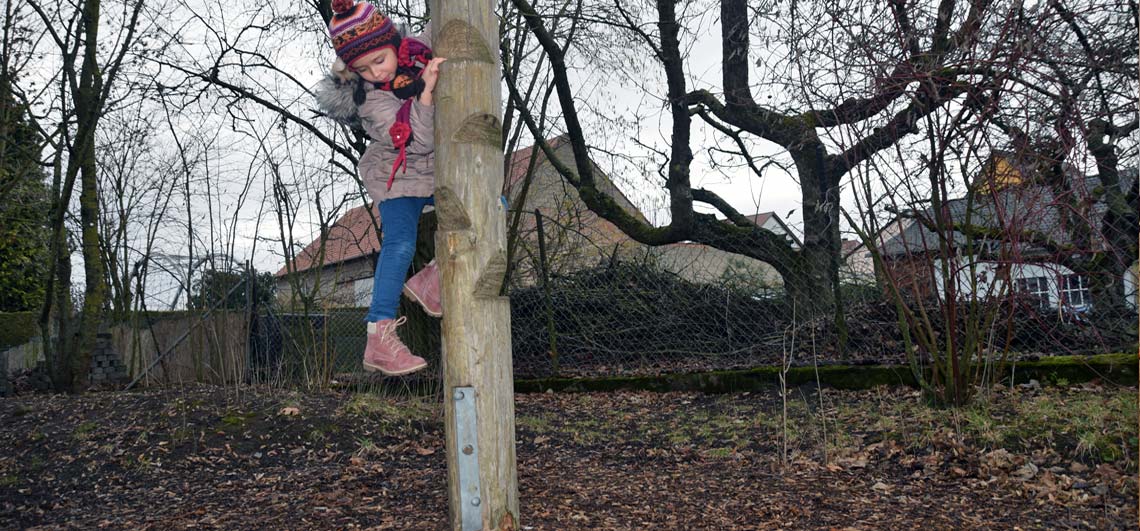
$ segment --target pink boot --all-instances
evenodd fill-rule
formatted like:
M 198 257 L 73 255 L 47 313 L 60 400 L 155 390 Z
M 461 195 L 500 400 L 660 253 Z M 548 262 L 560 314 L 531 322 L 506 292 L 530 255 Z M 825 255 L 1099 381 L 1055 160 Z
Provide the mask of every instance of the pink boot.
M 427 315 L 435 317 L 442 317 L 442 308 L 440 296 L 440 277 L 438 267 L 433 260 L 407 281 L 402 292 L 411 299 L 419 303 Z
M 413 355 L 410 350 L 400 341 L 395 329 L 406 321 L 406 317 L 402 317 L 397 320 L 391 319 L 367 323 L 367 341 L 363 363 L 365 370 L 369 372 L 379 371 L 386 375 L 393 376 L 405 375 L 424 368 L 428 365 L 423 358 Z

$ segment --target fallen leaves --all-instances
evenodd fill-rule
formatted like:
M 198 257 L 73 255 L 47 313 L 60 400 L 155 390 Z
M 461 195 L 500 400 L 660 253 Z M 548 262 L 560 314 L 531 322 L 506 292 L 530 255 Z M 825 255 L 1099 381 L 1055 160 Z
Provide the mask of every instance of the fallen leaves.
M 914 420 L 892 412 L 871 416 L 866 411 L 917 401 L 910 391 L 830 394 L 828 399 L 845 404 L 846 411 L 827 410 L 829 458 L 820 455 L 816 412 L 803 411 L 789 420 L 789 464 L 778 463 L 783 427 L 773 420 L 778 397 L 771 393 L 712 396 L 687 393 L 542 394 L 517 396 L 517 449 L 521 512 L 496 530 L 627 530 L 836 529 L 939 528 L 1122 528 L 1136 520 L 1134 462 L 1101 463 L 1028 438 L 1018 447 L 984 446 L 953 424 L 930 427 L 928 437 L 909 439 L 903 428 Z M 193 388 L 80 397 L 41 397 L 0 401 L 0 447 L 12 450 L 0 454 L 0 521 L 28 529 L 100 528 L 174 531 L 185 529 L 350 529 L 435 530 L 447 527 L 446 466 L 441 419 L 384 424 L 386 415 L 342 415 L 348 397 L 324 392 L 280 397 L 249 392 L 238 403 L 229 390 Z M 243 411 L 240 425 L 221 424 L 224 411 Z M 82 440 L 69 436 L 86 421 L 94 424 Z M 378 411 L 393 411 L 387 402 L 377 401 Z M 849 433 L 837 421 L 863 428 Z M 1081 390 L 1084 395 L 1111 390 Z

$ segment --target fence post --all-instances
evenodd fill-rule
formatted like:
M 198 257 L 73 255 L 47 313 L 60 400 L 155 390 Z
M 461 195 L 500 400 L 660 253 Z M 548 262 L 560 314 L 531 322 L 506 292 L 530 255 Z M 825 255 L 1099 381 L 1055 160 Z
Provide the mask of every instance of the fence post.
M 452 531 L 518 530 L 518 506 L 509 299 L 499 293 L 507 267 L 506 212 L 500 198 L 503 168 L 498 19 L 492 1 L 453 2 L 437 0 L 432 3 L 434 55 L 447 58 L 441 69 L 440 80 L 434 94 L 435 112 L 435 199 L 437 210 L 436 254 L 441 273 L 443 381 L 450 526 Z
M 553 307 L 551 299 L 546 256 L 543 223 L 540 210 L 536 208 L 534 212 L 536 220 L 539 250 L 539 258 L 545 306 L 552 372 L 555 377 L 559 374 L 559 360 L 557 346 L 557 339 L 553 314 Z
M 252 268 L 249 260 L 245 260 L 245 267 L 247 278 L 246 283 L 247 287 L 246 294 L 246 313 L 245 346 L 246 344 L 245 361 L 246 365 L 243 374 L 243 380 L 252 381 L 253 377 L 252 371 L 254 370 L 253 355 L 253 335 L 255 326 L 254 322 L 257 317 L 257 304 L 255 300 L 255 296 L 257 292 L 255 288 L 256 276 Z

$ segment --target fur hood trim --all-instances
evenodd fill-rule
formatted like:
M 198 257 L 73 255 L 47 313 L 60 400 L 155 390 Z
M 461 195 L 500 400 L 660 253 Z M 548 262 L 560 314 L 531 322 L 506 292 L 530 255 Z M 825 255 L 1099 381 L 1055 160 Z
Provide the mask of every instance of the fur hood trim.
M 360 121 L 357 105 L 354 100 L 353 95 L 358 80 L 344 80 L 335 74 L 330 72 L 317 85 L 313 91 L 319 108 L 325 115 L 339 123 L 350 126 L 360 126 Z

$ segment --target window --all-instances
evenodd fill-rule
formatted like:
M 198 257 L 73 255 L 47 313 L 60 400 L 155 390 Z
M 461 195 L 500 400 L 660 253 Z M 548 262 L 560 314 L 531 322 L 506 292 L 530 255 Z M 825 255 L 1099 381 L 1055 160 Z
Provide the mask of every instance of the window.
M 1061 294 L 1063 303 L 1068 306 L 1073 307 L 1082 307 L 1091 303 L 1091 296 L 1087 277 L 1076 274 L 1071 274 L 1062 276 L 1062 285 Z
M 1049 300 L 1049 290 L 1047 277 L 1034 277 L 1020 278 L 1016 279 L 1016 289 L 1018 293 L 1039 299 L 1042 306 L 1046 305 Z
M 353 285 L 354 291 L 354 304 L 359 307 L 368 307 L 371 303 L 373 281 L 373 277 L 371 277 L 355 280 Z

